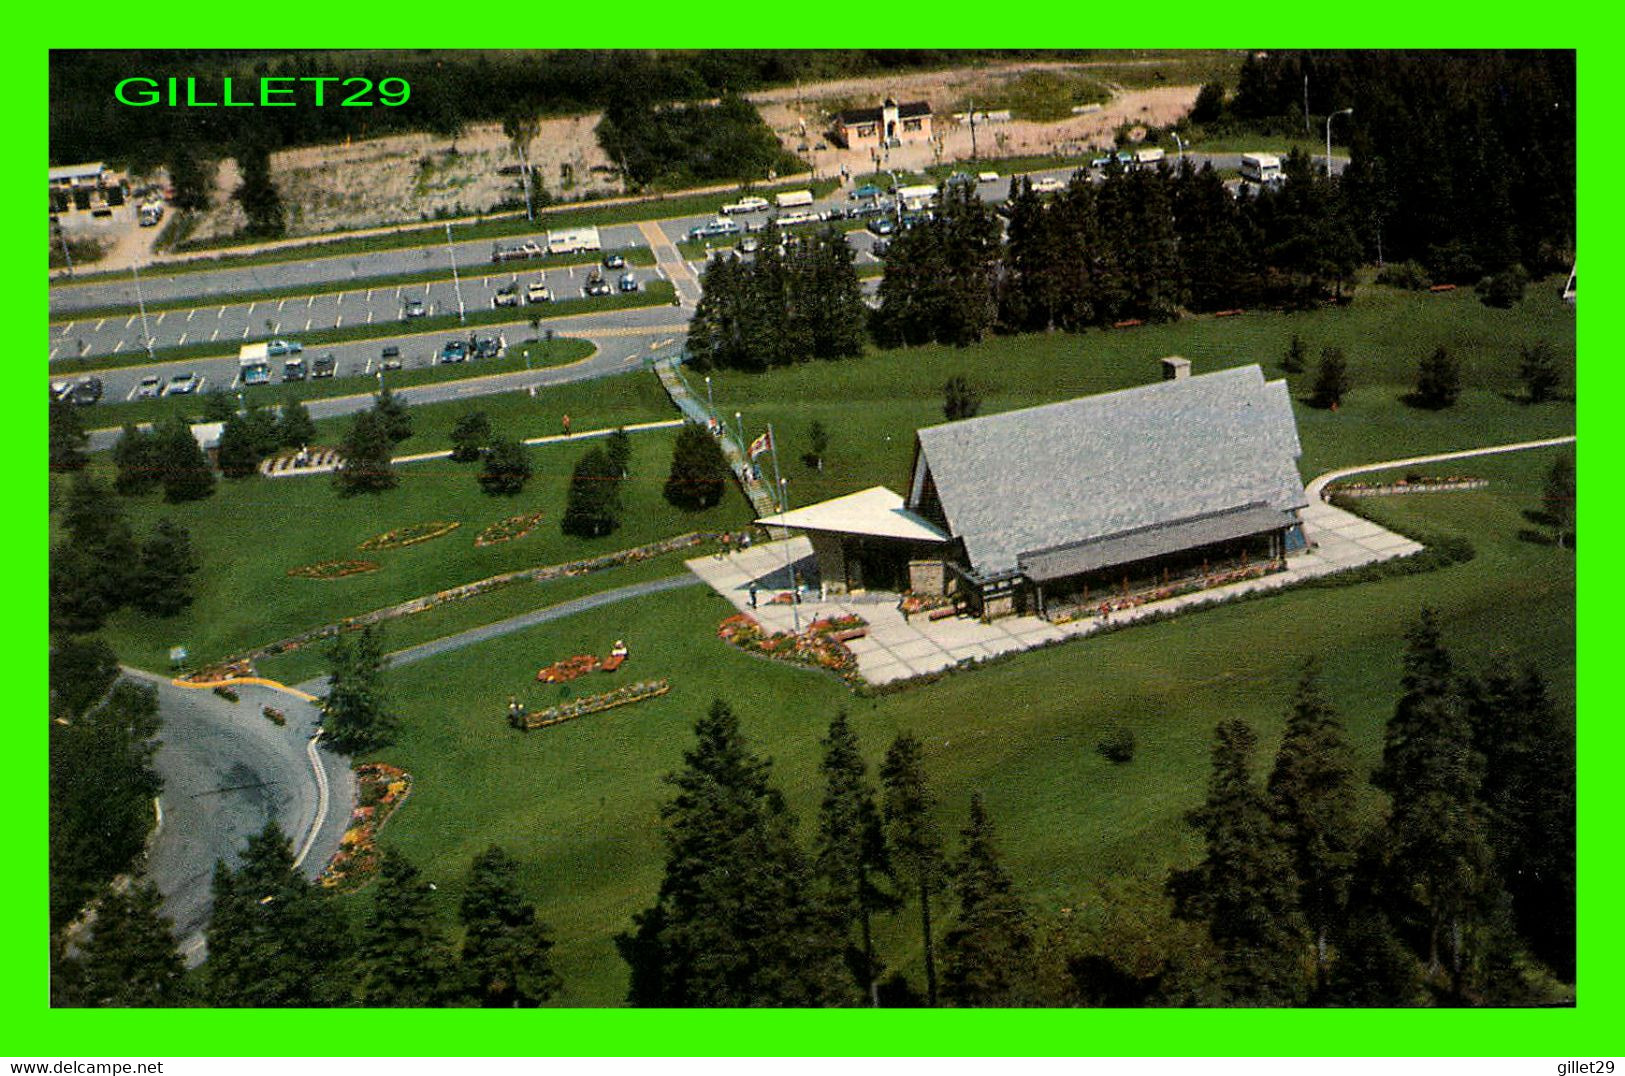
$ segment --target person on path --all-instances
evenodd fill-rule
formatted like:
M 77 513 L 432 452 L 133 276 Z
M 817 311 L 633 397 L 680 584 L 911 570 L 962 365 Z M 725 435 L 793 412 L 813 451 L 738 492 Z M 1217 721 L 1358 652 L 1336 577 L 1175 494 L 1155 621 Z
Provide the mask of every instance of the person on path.
M 571 419 L 568 413 L 562 416 L 561 422 L 562 430 L 564 436 L 569 436 L 571 431 Z
M 758 603 L 758 590 L 756 582 L 753 579 L 748 586 L 749 602 L 751 608 L 756 610 Z

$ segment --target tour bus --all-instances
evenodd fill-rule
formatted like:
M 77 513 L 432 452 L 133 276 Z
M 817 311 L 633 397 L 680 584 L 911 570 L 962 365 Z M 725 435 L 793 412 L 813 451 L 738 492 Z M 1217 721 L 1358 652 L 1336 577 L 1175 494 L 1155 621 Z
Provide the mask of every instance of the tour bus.
M 899 187 L 895 193 L 895 197 L 905 210 L 914 211 L 925 208 L 937 194 L 937 188 L 933 185 L 925 184 Z
M 597 226 L 589 226 L 549 232 L 547 238 L 547 249 L 550 254 L 568 254 L 589 251 L 599 251 L 602 246 Z
M 1254 153 L 1241 156 L 1240 171 L 1241 177 L 1245 180 L 1262 185 L 1272 184 L 1280 181 L 1282 177 L 1279 157 L 1273 154 Z
M 814 199 L 811 190 L 804 189 L 776 194 L 775 200 L 777 207 L 781 209 L 812 206 Z

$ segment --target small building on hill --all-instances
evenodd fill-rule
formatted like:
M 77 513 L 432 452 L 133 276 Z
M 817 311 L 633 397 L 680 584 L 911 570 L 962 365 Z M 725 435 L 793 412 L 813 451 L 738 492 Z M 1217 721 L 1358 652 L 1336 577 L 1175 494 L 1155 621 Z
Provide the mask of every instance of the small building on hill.
M 917 101 L 900 104 L 888 97 L 879 107 L 849 110 L 835 114 L 833 130 L 835 138 L 849 149 L 891 147 L 912 143 L 929 142 L 932 134 L 932 109 L 927 101 Z
M 1298 512 L 1308 504 L 1296 462 L 1301 452 L 1285 381 L 1267 381 L 1257 364 L 1193 376 L 1180 376 L 1140 387 L 918 429 L 908 496 L 879 487 L 766 518 L 760 522 L 807 532 L 827 591 L 837 593 L 874 589 L 956 596 L 969 610 L 988 618 L 1020 612 L 1050 617 L 1121 598 L 1226 581 L 1238 572 L 1268 570 L 1305 545 Z

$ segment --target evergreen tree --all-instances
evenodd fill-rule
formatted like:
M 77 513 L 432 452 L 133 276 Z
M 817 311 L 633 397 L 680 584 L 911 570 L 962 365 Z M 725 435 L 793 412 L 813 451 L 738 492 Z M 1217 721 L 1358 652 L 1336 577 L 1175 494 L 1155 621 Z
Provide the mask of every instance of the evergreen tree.
M 123 606 L 129 598 L 132 569 L 137 557 L 137 544 L 121 504 L 101 482 L 83 471 L 72 478 L 60 516 L 64 539 L 53 548 L 50 566 L 50 585 L 52 630 L 79 633 L 97 630 L 104 618 Z
M 1033 994 L 1034 929 L 1030 913 L 998 858 L 991 823 L 979 792 L 971 798 L 969 823 L 961 833 L 961 855 L 953 870 L 954 888 L 959 903 L 955 926 L 944 935 L 944 996 L 960 1007 L 1012 1006 L 1031 1002 Z
M 1549 697 L 1543 677 L 1533 665 L 1517 676 L 1502 667 L 1493 670 L 1481 681 L 1468 684 L 1467 699 L 1475 747 L 1485 758 L 1481 790 L 1488 840 L 1499 876 L 1505 880 L 1516 925 L 1538 956 L 1566 981 L 1574 979 L 1576 845 L 1574 741 L 1572 722 L 1560 716 Z
M 108 567 L 94 554 L 65 539 L 51 547 L 48 570 L 49 628 L 52 633 L 81 634 L 99 630 L 107 618 L 122 602 L 122 597 L 114 598 L 105 578 Z
M 172 149 L 168 167 L 171 184 L 176 192 L 173 202 L 177 209 L 195 211 L 207 209 L 211 203 L 218 163 L 208 158 L 197 144 L 187 141 L 178 144 Z
M 95 917 L 76 963 L 70 1003 L 90 1007 L 168 1007 L 185 1003 L 188 998 L 184 964 L 172 936 L 173 923 L 160 913 L 161 895 L 150 881 L 141 881 L 122 889 L 112 886 L 96 904 Z
M 1225 89 L 1223 83 L 1216 81 L 1203 84 L 1192 107 L 1188 119 L 1195 124 L 1208 124 L 1216 122 L 1223 116 Z
M 826 783 L 814 847 L 813 875 L 819 887 L 818 896 L 838 933 L 848 938 L 855 924 L 860 939 L 855 949 L 848 943 L 847 961 L 862 993 L 871 1005 L 877 1005 L 880 968 L 875 955 L 872 930 L 872 914 L 896 908 L 896 900 L 880 886 L 891 873 L 880 816 L 855 735 L 844 710 L 837 713 L 823 742 L 821 769 Z
M 1419 363 L 1415 399 L 1423 407 L 1436 410 L 1451 406 L 1459 396 L 1461 385 L 1460 363 L 1441 345 Z
M 1548 343 L 1542 341 L 1520 348 L 1519 378 L 1523 382 L 1528 402 L 1534 404 L 1544 403 L 1554 398 L 1561 380 L 1556 362 L 1555 352 Z
M 687 351 L 697 369 L 727 368 L 759 370 L 765 368 L 761 358 L 752 354 L 745 343 L 746 291 L 749 270 L 736 258 L 731 255 L 710 259 L 701 276 L 702 294 L 689 328 Z
M 715 437 L 697 424 L 686 423 L 679 432 L 675 443 L 671 467 L 664 489 L 664 496 L 668 503 L 687 510 L 700 510 L 713 507 L 721 502 L 729 474 L 728 463 Z
M 279 192 L 272 180 L 268 148 L 259 144 L 246 144 L 238 148 L 236 155 L 243 181 L 232 196 L 241 206 L 248 219 L 242 234 L 256 238 L 278 238 L 286 232 L 286 215 Z
M 822 422 L 818 420 L 813 420 L 808 429 L 808 438 L 809 450 L 803 457 L 804 462 L 822 472 L 825 454 L 829 445 L 829 434 Z
M 1324 987 L 1329 960 L 1329 936 L 1346 906 L 1355 853 L 1354 757 L 1338 715 L 1322 693 L 1315 663 L 1307 662 L 1288 717 L 1285 732 L 1267 787 L 1272 815 L 1291 857 L 1298 886 L 1298 907 L 1314 939 L 1317 986 Z
M 1297 910 L 1297 884 L 1289 851 L 1277 835 L 1269 817 L 1269 803 L 1252 782 L 1248 764 L 1257 740 L 1247 723 L 1232 719 L 1218 725 L 1212 755 L 1212 773 L 1205 805 L 1187 814 L 1187 822 L 1204 836 L 1205 854 L 1198 867 L 1173 872 L 1168 883 L 1178 917 L 1204 921 L 1220 953 L 1220 982 L 1228 1002 L 1240 1005 L 1283 1005 L 1301 1000 L 1305 983 L 1299 958 L 1304 926 Z
M 834 359 L 862 355 L 866 341 L 867 309 L 854 263 L 855 251 L 840 231 L 828 227 L 803 247 L 804 270 L 797 278 L 796 304 L 805 312 L 811 356 L 820 359 Z
M 263 456 L 257 443 L 257 437 L 243 416 L 234 413 L 225 420 L 220 437 L 217 458 L 222 475 L 232 479 L 242 479 L 256 474 Z
M 1342 348 L 1330 346 L 1323 347 L 1310 402 L 1315 407 L 1336 410 L 1352 387 Z
M 684 768 L 666 778 L 677 792 L 662 808 L 666 851 L 665 874 L 655 904 L 634 917 L 634 931 L 617 936 L 617 946 L 631 969 L 630 1003 L 641 1006 L 819 1006 L 851 1001 L 854 991 L 841 963 L 841 943 L 811 896 L 808 870 L 794 836 L 794 821 L 780 793 L 769 784 L 770 763 L 749 751 L 733 711 L 719 699 L 696 724 L 697 743 L 684 754 Z
M 238 413 L 233 397 L 217 387 L 199 397 L 201 420 L 207 422 L 225 422 Z
M 489 496 L 514 496 L 521 492 L 533 473 L 527 449 L 522 443 L 509 438 L 495 438 L 484 454 L 484 464 L 478 479 L 480 486 Z
M 49 447 L 48 452 L 49 470 L 54 473 L 65 473 L 80 470 L 89 462 L 86 453 L 89 437 L 85 430 L 77 405 L 52 395 L 50 400 L 48 422 Z
M 386 386 L 375 397 L 373 410 L 380 417 L 384 431 L 392 444 L 397 444 L 411 437 L 413 430 L 413 421 L 408 406 Z
M 301 448 L 311 443 L 317 437 L 317 428 L 304 403 L 298 399 L 282 405 L 277 425 L 277 439 L 279 446 L 287 448 Z
M 517 883 L 518 862 L 496 844 L 474 859 L 459 911 L 465 932 L 459 967 L 468 996 L 485 1008 L 533 1008 L 552 997 L 561 983 L 552 966 L 550 953 L 553 945 L 548 928 L 536 918 L 535 906 L 524 900 Z
M 68 923 L 103 885 L 130 867 L 141 854 L 154 820 L 152 801 L 162 789 L 162 781 L 152 766 L 160 724 L 156 692 L 151 687 L 122 680 L 85 715 L 49 724 L 49 843 L 50 921 L 53 932 Z
M 112 451 L 112 458 L 117 470 L 114 486 L 115 491 L 122 495 L 131 496 L 142 494 L 157 488 L 161 480 L 159 460 L 155 451 L 156 439 L 150 430 L 140 428 L 132 423 L 126 423 Z
M 250 837 L 234 870 L 217 860 L 213 877 L 211 917 L 205 932 L 208 953 L 201 978 L 208 1004 L 218 1007 L 328 1007 L 347 1003 L 353 995 L 352 942 L 341 918 L 323 893 L 308 882 L 295 866 L 292 846 L 273 819 L 260 834 Z
M 1185 299 L 1191 309 L 1203 312 L 1237 307 L 1248 301 L 1253 275 L 1248 268 L 1253 262 L 1244 248 L 1237 205 L 1210 163 L 1198 170 L 1183 168 L 1171 180 L 1173 213 Z
M 621 507 L 620 476 L 602 448 L 595 446 L 582 455 L 574 468 L 568 490 L 565 510 L 561 519 L 561 527 L 564 533 L 580 537 L 593 538 L 608 534 L 619 527 Z
M 458 462 L 473 462 L 481 459 L 486 445 L 492 441 L 492 427 L 484 411 L 475 410 L 463 413 L 454 425 L 450 435 L 452 445 L 451 460 Z
M 357 953 L 361 966 L 361 1003 L 377 1007 L 429 1007 L 443 1004 L 453 971 L 451 951 L 434 909 L 433 887 L 422 879 L 417 868 L 398 851 L 385 848 L 372 904 L 366 913 L 358 940 Z
M 155 429 L 153 451 L 159 467 L 159 478 L 163 488 L 165 500 L 174 503 L 206 498 L 214 492 L 215 478 L 207 456 L 193 435 L 190 427 L 181 416 L 172 416 Z
M 624 479 L 629 475 L 629 468 L 632 456 L 632 443 L 625 427 L 617 427 L 605 441 L 605 451 L 610 463 Z
M 1481 760 L 1473 749 L 1472 730 L 1448 652 L 1442 643 L 1435 613 L 1425 608 L 1417 625 L 1408 633 L 1402 696 L 1386 729 L 1383 756 L 1372 782 L 1390 795 L 1387 842 L 1391 851 L 1394 892 L 1401 894 L 1400 919 L 1412 925 L 1430 977 L 1448 971 L 1451 992 L 1460 998 L 1487 904 L 1498 894 L 1478 796 Z
M 329 653 L 329 682 L 327 695 L 323 703 L 324 744 L 342 754 L 355 754 L 389 744 L 397 731 L 398 719 L 391 711 L 383 689 L 383 673 L 387 664 L 381 631 L 371 624 L 353 632 L 342 632 L 335 637 Z
M 392 466 L 392 441 L 387 428 L 387 419 L 375 409 L 357 413 L 339 449 L 341 461 L 335 475 L 335 484 L 341 495 L 380 492 L 394 488 L 399 483 Z
M 899 734 L 889 748 L 880 773 L 884 791 L 883 814 L 893 865 L 904 891 L 918 899 L 926 978 L 926 1004 L 935 1007 L 938 997 L 931 901 L 945 886 L 946 868 L 939 835 L 932 813 L 936 804 L 924 774 L 922 745 L 910 733 Z
M 944 416 L 950 422 L 975 417 L 979 411 L 981 403 L 981 395 L 963 375 L 954 375 L 944 384 Z
M 1283 370 L 1289 373 L 1298 373 L 1306 369 L 1308 348 L 1306 344 L 1298 334 L 1294 333 L 1291 337 L 1290 342 L 1281 364 Z
M 1574 534 L 1576 521 L 1576 505 L 1577 489 L 1574 457 L 1564 454 L 1557 457 L 1547 474 L 1542 497 L 1543 512 L 1549 525 L 1553 528 L 1559 549 L 1564 547 L 1566 539 Z
M 51 714 L 71 719 L 80 716 L 92 705 L 104 697 L 118 677 L 119 669 L 116 655 L 110 646 L 99 637 L 61 636 L 51 641 L 48 677 Z
M 275 413 L 257 404 L 249 404 L 242 413 L 242 419 L 252 445 L 256 452 L 263 458 L 276 452 L 281 445 L 279 422 Z
M 188 531 L 165 517 L 157 522 L 153 535 L 142 546 L 129 584 L 131 605 L 152 616 L 169 617 L 178 613 L 193 602 L 192 579 L 199 566 Z

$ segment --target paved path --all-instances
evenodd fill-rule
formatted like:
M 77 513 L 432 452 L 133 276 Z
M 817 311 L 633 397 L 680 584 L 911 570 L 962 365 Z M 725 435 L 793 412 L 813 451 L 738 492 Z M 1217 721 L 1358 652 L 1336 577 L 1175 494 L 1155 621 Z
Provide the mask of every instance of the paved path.
M 1368 464 L 1332 471 L 1313 479 L 1305 489 L 1312 502 L 1323 499 L 1325 486 L 1335 480 L 1357 474 L 1480 456 L 1572 444 L 1578 439 L 1573 435 L 1560 437 L 1492 446 Z
M 408 664 L 593 609 L 701 583 L 699 577 L 684 573 L 595 593 L 393 652 L 387 657 L 391 666 Z M 296 685 L 296 690 L 319 695 L 327 690 L 326 676 L 312 679 Z
M 679 296 L 689 309 L 693 309 L 699 301 L 701 294 L 700 282 L 665 231 L 655 221 L 641 221 L 637 226 L 655 255 L 657 269 L 671 281 Z
M 705 428 L 715 418 L 720 430 L 719 444 L 757 517 L 772 515 L 781 511 L 772 490 L 757 474 L 746 454 L 746 447 L 738 442 L 728 424 L 700 402 L 683 377 L 680 363 L 667 358 L 655 360 L 654 367 L 662 385 L 675 405 L 687 420 Z
M 156 687 L 163 723 L 155 766 L 165 782 L 160 801 L 161 824 L 149 851 L 148 873 L 163 895 L 162 911 L 173 920 L 180 946 L 190 964 L 203 960 L 205 931 L 212 902 L 212 872 L 217 859 L 235 865 L 246 840 L 274 818 L 289 837 L 304 873 L 314 879 L 337 848 L 355 802 L 356 786 L 346 757 L 315 749 L 311 739 L 320 716 L 314 705 L 273 688 L 254 684 L 236 685 L 240 701 L 234 704 L 206 689 L 182 688 L 153 673 L 126 668 L 125 675 Z M 261 714 L 267 704 L 285 711 L 287 726 L 276 726 Z

